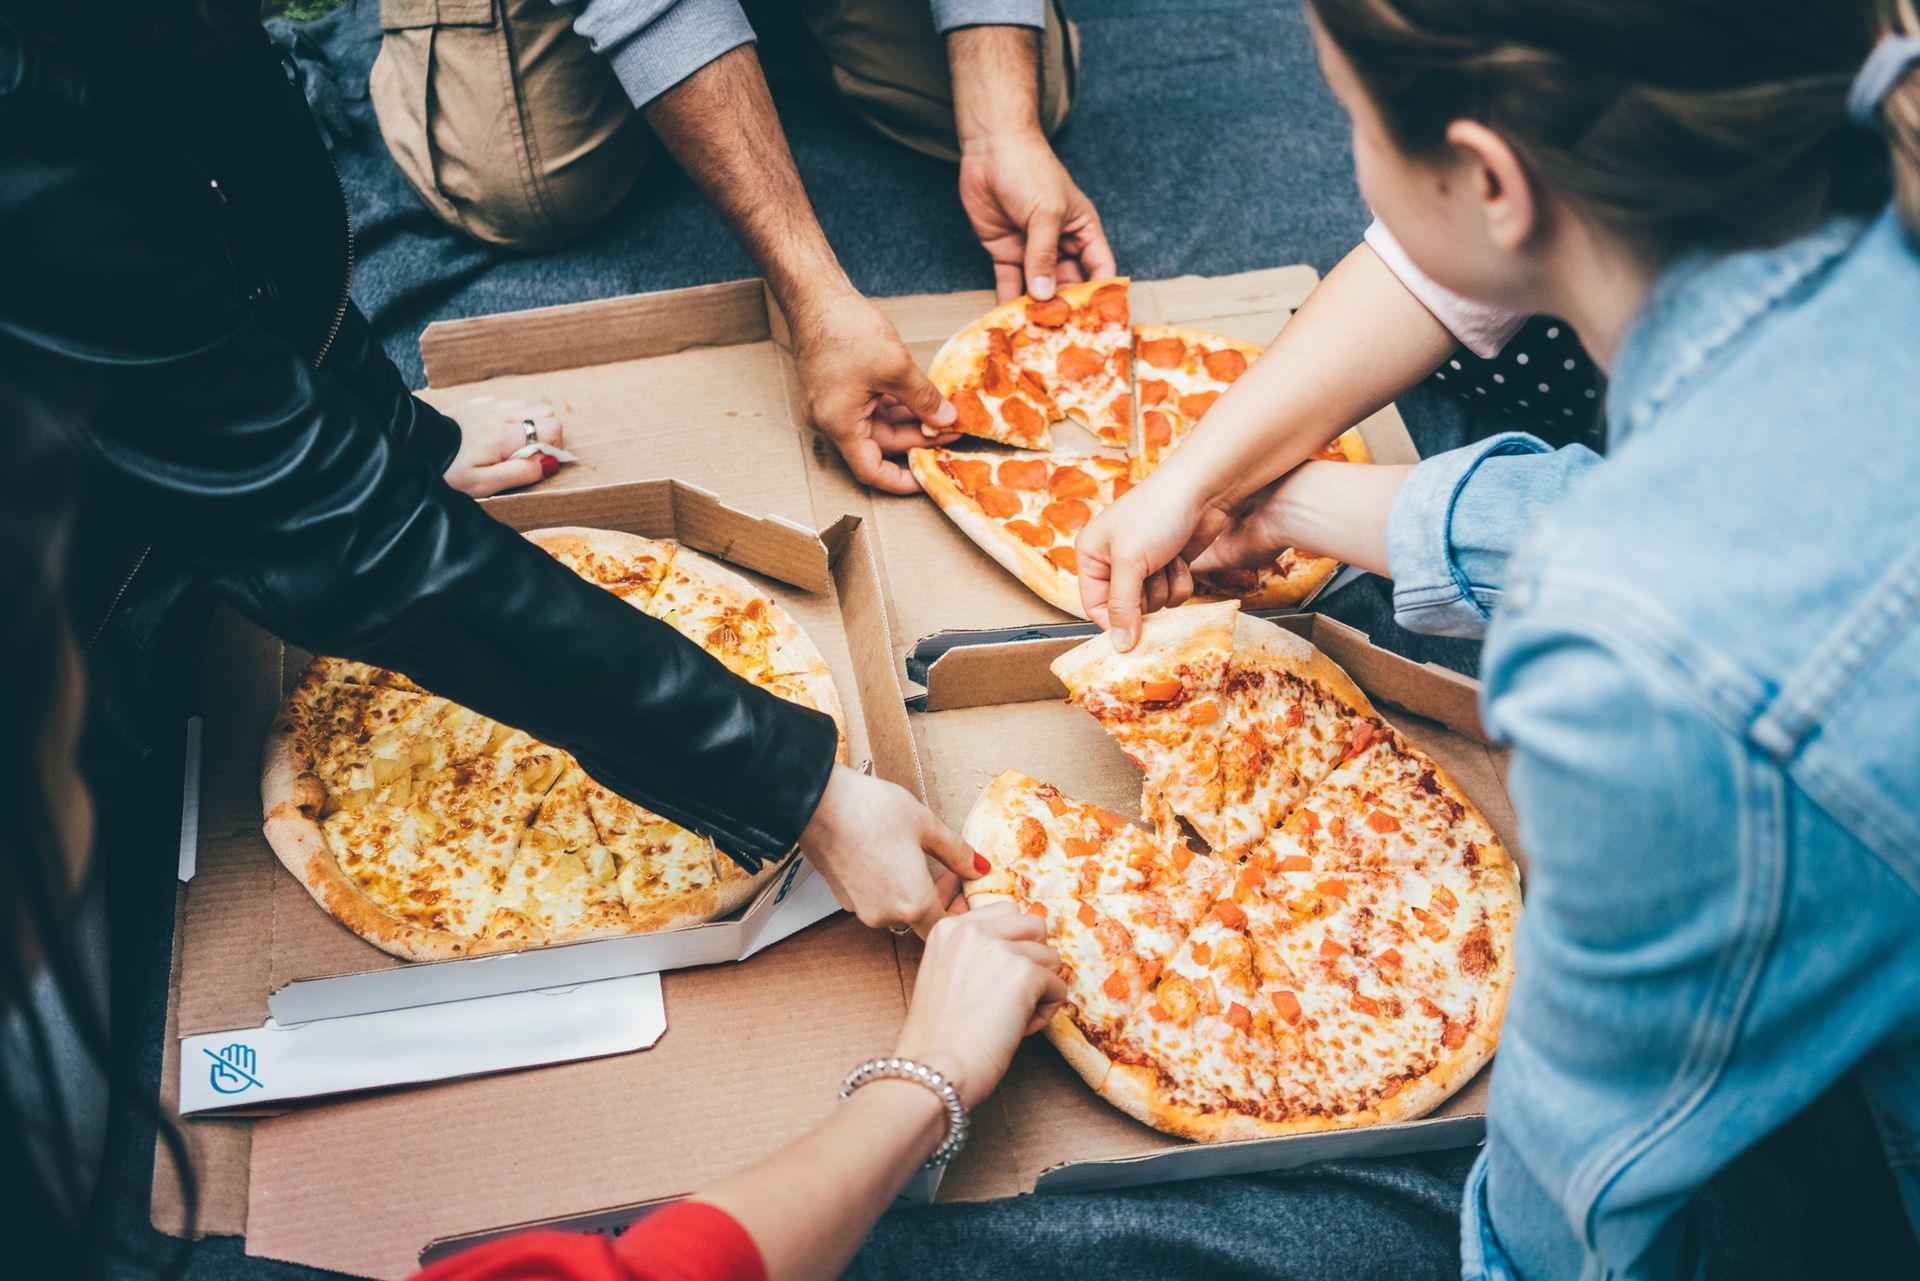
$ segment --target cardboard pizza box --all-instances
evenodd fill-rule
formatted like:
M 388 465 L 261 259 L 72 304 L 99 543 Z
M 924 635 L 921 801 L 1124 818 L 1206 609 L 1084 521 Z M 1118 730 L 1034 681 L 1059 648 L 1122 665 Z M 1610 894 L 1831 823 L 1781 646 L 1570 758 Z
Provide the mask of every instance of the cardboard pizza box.
M 876 542 L 904 680 L 907 652 L 914 644 L 955 633 L 1067 635 L 1086 626 L 1037 597 L 978 548 L 928 498 L 874 493 L 854 480 L 831 445 L 808 428 L 789 353 L 791 334 L 759 281 L 746 281 L 430 324 L 420 340 L 430 400 L 443 407 L 480 394 L 551 400 L 565 423 L 567 443 L 582 459 L 547 484 L 558 487 L 597 483 L 602 477 L 672 476 L 726 493 L 752 492 L 757 508 L 825 529 L 847 514 L 866 520 Z M 1319 281 L 1313 267 L 1294 265 L 1224 276 L 1132 281 L 1131 300 L 1136 321 L 1176 323 L 1268 344 Z M 923 367 L 948 338 L 995 305 L 990 290 L 875 299 Z M 1376 462 L 1416 462 L 1417 453 L 1396 408 L 1387 406 L 1359 426 Z M 1096 438 L 1069 423 L 1054 428 L 1058 448 L 1079 453 L 1098 449 Z M 963 440 L 956 448 L 1001 448 Z M 634 405 L 647 405 L 647 417 L 636 419 Z

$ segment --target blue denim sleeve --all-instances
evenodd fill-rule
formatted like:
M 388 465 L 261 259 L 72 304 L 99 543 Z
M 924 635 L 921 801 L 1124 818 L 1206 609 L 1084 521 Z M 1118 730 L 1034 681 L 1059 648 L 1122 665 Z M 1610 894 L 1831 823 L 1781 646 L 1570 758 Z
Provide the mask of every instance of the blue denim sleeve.
M 1410 473 L 1392 508 L 1386 529 L 1397 622 L 1413 631 L 1475 638 L 1483 633 L 1500 596 L 1509 557 L 1536 513 L 1553 503 L 1577 476 L 1599 461 L 1599 456 L 1578 445 L 1551 452 L 1545 442 L 1521 433 L 1507 433 L 1425 460 Z

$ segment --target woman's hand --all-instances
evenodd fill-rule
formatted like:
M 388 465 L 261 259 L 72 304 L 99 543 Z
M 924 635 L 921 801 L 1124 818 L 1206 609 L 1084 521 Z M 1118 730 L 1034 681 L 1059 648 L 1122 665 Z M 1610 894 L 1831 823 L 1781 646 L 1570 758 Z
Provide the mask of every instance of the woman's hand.
M 1082 601 L 1089 618 L 1109 632 L 1115 650 L 1125 652 L 1136 643 L 1143 614 L 1184 602 L 1193 592 L 1191 565 L 1227 527 L 1230 518 L 1169 469 L 1162 469 L 1098 515 L 1082 531 L 1076 543 Z
M 959 879 L 978 877 L 990 867 L 962 838 L 901 787 L 837 764 L 814 814 L 799 839 L 803 854 L 824 875 L 840 903 L 872 927 L 912 926 L 925 937 L 942 918 L 957 896 Z M 950 870 L 936 882 L 927 869 L 929 856 Z
M 461 445 L 443 477 L 450 487 L 477 499 L 533 483 L 559 470 L 559 459 L 540 453 L 516 460 L 510 456 L 527 444 L 525 423 L 532 422 L 538 442 L 559 448 L 563 443 L 563 427 L 546 401 L 525 401 L 487 396 L 464 401 L 443 411 L 461 427 Z
M 1046 944 L 1043 920 L 997 902 L 943 919 L 930 932 L 895 1055 L 932 1066 L 947 1076 L 970 1109 L 984 1099 L 1000 1081 L 1020 1040 L 1045 1025 L 1065 1000 L 1066 986 L 1057 971 L 1061 958 Z

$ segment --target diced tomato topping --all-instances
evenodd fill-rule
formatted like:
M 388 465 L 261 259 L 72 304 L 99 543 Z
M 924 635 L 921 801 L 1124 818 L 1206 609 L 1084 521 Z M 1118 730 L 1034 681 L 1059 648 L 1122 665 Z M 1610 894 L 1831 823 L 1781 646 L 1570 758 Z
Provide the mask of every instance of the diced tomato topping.
M 1093 809 L 1090 815 L 1098 826 L 1109 836 L 1127 826 L 1126 820 L 1111 812 L 1103 809 Z
M 1044 920 L 1048 917 L 1048 912 L 1045 906 L 1039 903 L 1028 903 L 1024 910 L 1029 914 L 1037 916 Z
M 1351 1008 L 1358 1012 L 1371 1016 L 1377 1016 L 1380 1011 L 1378 1001 L 1358 993 L 1353 993 L 1350 1003 Z
M 1346 882 L 1336 878 L 1329 878 L 1319 882 L 1316 888 L 1322 896 L 1344 899 L 1348 896 L 1349 888 Z
M 1245 927 L 1247 919 L 1245 912 L 1235 903 L 1230 900 L 1222 900 L 1213 907 L 1213 914 L 1221 923 L 1231 929 L 1238 930 Z
M 1094 925 L 1098 919 L 1098 913 L 1089 905 L 1083 902 L 1079 905 L 1076 915 L 1081 924 L 1089 927 Z
M 1304 724 L 1305 718 L 1305 712 L 1303 704 L 1297 702 L 1290 705 L 1286 714 L 1285 721 L 1286 725 L 1291 728 L 1297 728 Z
M 1291 1023 L 1300 1022 L 1303 1012 L 1296 994 L 1288 990 L 1277 990 L 1271 993 L 1270 999 L 1278 1016 Z
M 1467 1034 L 1464 1026 L 1456 1022 L 1449 1022 L 1444 1025 L 1442 1036 L 1442 1043 L 1446 1048 L 1458 1050 L 1465 1044 Z
M 1191 950 L 1192 957 L 1198 964 L 1205 965 L 1210 963 L 1212 954 L 1210 945 L 1202 941 L 1193 944 Z
M 1265 882 L 1265 869 L 1257 863 L 1248 863 L 1242 867 L 1236 880 L 1236 891 L 1242 894 L 1248 894 L 1260 888 Z
M 1142 697 L 1144 701 L 1161 702 L 1170 701 L 1178 697 L 1184 688 L 1178 679 L 1145 680 L 1142 685 Z
M 1422 997 L 1418 1001 L 1418 1006 L 1422 1014 L 1434 1018 L 1445 1019 L 1445 1012 L 1428 998 Z
M 1356 755 L 1365 750 L 1375 740 L 1377 727 L 1373 721 L 1361 717 L 1350 722 L 1347 750 L 1347 756 Z
M 1446 921 L 1436 916 L 1427 920 L 1422 932 L 1427 938 L 1433 941 L 1442 941 L 1450 935 L 1450 928 Z
M 1295 810 L 1293 818 L 1294 823 L 1302 832 L 1311 833 L 1319 829 L 1321 825 L 1317 812 L 1303 807 Z
M 1194 704 L 1188 711 L 1189 722 L 1196 725 L 1202 725 L 1210 723 L 1219 717 L 1219 708 L 1213 700 L 1203 700 Z
M 1333 961 L 1344 955 L 1347 949 L 1343 945 L 1332 939 L 1323 939 L 1319 950 L 1322 958 L 1328 961 Z
M 1170 1021 L 1173 1015 L 1157 1002 L 1149 1005 L 1147 1013 L 1157 1021 Z
M 1044 798 L 1052 815 L 1058 817 L 1064 814 L 1068 807 L 1065 797 L 1058 792 L 1050 791 L 1044 794 Z
M 1367 826 L 1374 831 L 1380 833 L 1387 833 L 1399 830 L 1401 826 L 1397 818 L 1381 810 L 1376 809 L 1368 814 L 1366 820 Z
M 1458 901 L 1455 895 L 1445 886 L 1438 886 L 1433 892 L 1431 899 L 1433 909 L 1445 915 L 1452 915 L 1458 906 Z
M 1096 847 L 1093 842 L 1081 837 L 1067 837 L 1062 844 L 1067 858 L 1084 858 L 1094 854 Z
M 1277 869 L 1284 872 L 1304 872 L 1312 870 L 1313 865 L 1310 856 L 1296 855 L 1284 856 L 1278 860 Z
M 1329 821 L 1327 829 L 1331 837 L 1337 841 L 1344 840 L 1345 836 L 1345 821 L 1344 816 L 1336 815 Z
M 1183 841 L 1182 841 L 1175 845 L 1171 853 L 1171 860 L 1175 870 L 1182 872 L 1189 866 L 1195 856 L 1194 851 Z
M 1162 962 L 1156 959 L 1146 962 L 1143 967 L 1143 983 L 1149 986 L 1156 981 L 1162 969 Z
M 1244 1031 L 1250 1031 L 1252 1027 L 1252 1019 L 1251 1012 L 1244 1006 L 1237 1002 L 1233 1002 L 1228 1005 L 1225 1016 L 1228 1023 Z
M 1117 1001 L 1125 1001 L 1131 994 L 1131 986 L 1122 971 L 1114 970 L 1108 977 L 1103 985 L 1104 992 L 1111 999 Z
M 1389 948 L 1378 954 L 1377 960 L 1383 965 L 1397 969 L 1403 965 L 1403 958 L 1397 949 Z

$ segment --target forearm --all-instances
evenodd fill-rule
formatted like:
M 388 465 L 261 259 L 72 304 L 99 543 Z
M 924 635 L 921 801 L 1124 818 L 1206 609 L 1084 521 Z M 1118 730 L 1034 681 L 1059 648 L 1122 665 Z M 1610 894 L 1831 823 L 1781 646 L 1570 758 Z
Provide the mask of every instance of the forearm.
M 820 227 L 787 145 L 763 74 L 751 46 L 732 48 L 648 104 L 645 113 L 651 126 L 761 270 L 788 320 L 796 322 L 820 299 L 854 292 Z
M 1301 464 L 1278 484 L 1274 498 L 1273 518 L 1286 533 L 1285 542 L 1307 553 L 1330 557 L 1377 574 L 1388 575 L 1387 524 L 1396 499 L 1412 465 L 1355 466 L 1342 462 L 1311 461 Z
M 1039 33 L 1032 28 L 1015 26 L 979 26 L 959 29 L 947 35 L 947 46 L 953 93 L 956 129 L 963 152 L 992 146 L 999 138 L 1043 139 L 1039 115 Z
M 881 1079 L 859 1089 L 821 1125 L 794 1144 L 695 1195 L 735 1217 L 757 1244 L 771 1281 L 798 1281 L 839 1276 L 873 1225 L 914 1172 L 928 1159 L 945 1134 L 946 1115 L 936 1094 L 913 1082 Z
M 1329 441 L 1388 404 L 1428 375 L 1458 344 L 1367 245 L 1352 251 L 1322 282 L 1262 356 L 1209 411 L 1200 426 L 1161 466 L 1165 487 L 1181 486 L 1221 509 L 1235 505 L 1288 472 Z

